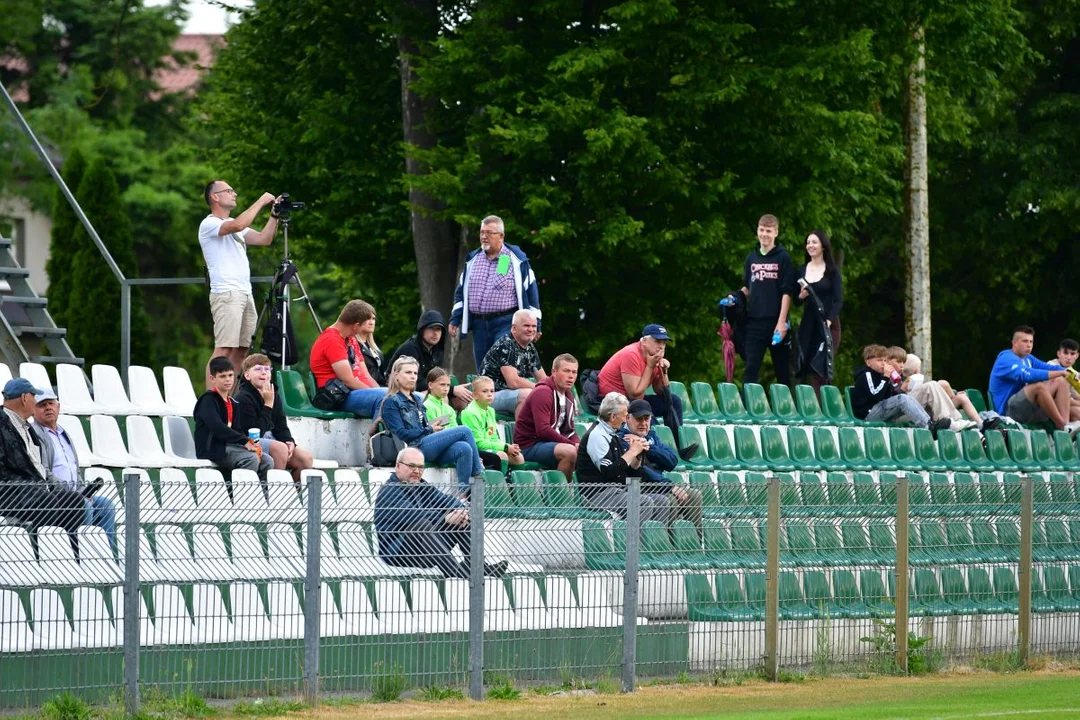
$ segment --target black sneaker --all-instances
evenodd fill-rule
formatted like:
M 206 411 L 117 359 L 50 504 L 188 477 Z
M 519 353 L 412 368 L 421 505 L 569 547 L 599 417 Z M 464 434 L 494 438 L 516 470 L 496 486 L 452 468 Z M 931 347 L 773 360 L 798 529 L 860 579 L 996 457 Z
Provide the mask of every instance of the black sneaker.
M 946 417 L 937 420 L 933 420 L 928 424 L 928 428 L 931 432 L 936 441 L 936 439 L 940 430 L 946 430 L 950 428 L 952 420 Z
M 699 447 L 699 443 L 691 443 L 691 444 L 681 449 L 678 454 L 683 461 L 690 461 L 696 453 Z

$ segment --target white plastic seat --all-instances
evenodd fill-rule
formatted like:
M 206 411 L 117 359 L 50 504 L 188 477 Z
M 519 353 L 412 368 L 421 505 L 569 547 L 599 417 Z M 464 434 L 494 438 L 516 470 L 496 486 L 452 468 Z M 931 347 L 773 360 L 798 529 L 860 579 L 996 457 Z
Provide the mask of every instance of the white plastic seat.
M 94 399 L 96 404 L 102 408 L 101 412 L 116 415 L 127 415 L 139 413 L 139 409 L 128 399 L 128 395 L 118 370 L 113 365 L 96 364 L 91 367 L 91 376 L 94 389 Z
M 54 387 L 47 370 L 43 364 L 31 362 L 22 362 L 19 366 L 19 373 L 18 377 L 24 378 L 37 388 L 42 390 L 51 389 Z
M 382 627 L 378 617 L 372 607 L 365 582 L 360 581 L 343 581 L 340 586 L 341 614 L 350 635 L 376 635 L 382 633 Z
M 450 632 L 464 632 L 469 630 L 470 589 L 468 580 L 453 578 L 444 581 L 445 603 Z
M 84 571 L 90 576 L 96 579 L 94 585 L 117 585 L 123 580 L 123 573 L 117 564 L 106 534 L 102 528 L 95 526 L 83 526 L 78 529 L 80 556 L 80 563 Z
M 372 526 L 374 519 L 374 511 L 363 484 L 355 470 L 340 469 L 335 472 L 335 483 L 336 497 L 329 515 L 323 517 L 323 522 L 354 522 L 361 523 L 368 527 Z M 324 483 L 324 503 L 322 507 L 326 508 L 326 496 L 331 495 L 329 486 Z
M 198 509 L 186 474 L 181 469 L 165 467 L 161 469 L 159 475 L 159 485 L 161 496 L 160 504 L 163 512 L 168 514 L 170 518 L 169 522 L 184 523 L 195 522 L 204 519 L 203 514 Z
M 76 646 L 90 648 L 115 647 L 121 644 L 122 627 L 118 628 L 113 622 L 100 590 L 96 588 L 77 587 L 73 590 L 72 617 L 74 627 Z
M 296 591 L 292 583 L 280 582 L 267 584 L 267 594 L 268 606 L 273 637 L 283 639 L 298 639 L 304 637 L 305 620 L 303 611 Z
M 216 585 L 208 584 L 194 584 L 192 588 L 192 607 L 196 632 L 195 636 L 198 643 L 225 643 L 232 642 L 234 633 L 220 590 Z
M 92 415 L 90 419 L 91 437 L 91 445 L 93 452 L 104 460 L 103 465 L 114 467 L 140 467 L 139 461 L 128 452 L 115 417 L 108 415 Z
M 75 634 L 69 622 L 61 597 L 54 589 L 34 588 L 29 595 L 33 626 L 34 648 L 42 650 L 69 649 L 77 646 Z
M 67 364 L 58 364 L 56 368 L 57 382 L 57 394 L 61 407 L 66 413 L 74 415 L 90 415 L 107 412 L 103 406 L 95 402 L 87 385 L 83 369 L 77 365 Z
M 267 482 L 271 515 L 275 522 L 294 523 L 300 523 L 305 521 L 307 516 L 307 510 L 301 501 L 301 497 L 289 471 L 272 469 L 267 472 Z
M 443 633 L 452 631 L 451 622 L 443 604 L 438 585 L 435 580 L 425 579 L 416 579 L 411 584 L 413 614 L 417 633 Z
M 485 577 L 484 594 L 484 631 L 515 631 L 523 629 L 518 616 L 514 611 L 503 581 L 499 578 Z
M 32 587 L 49 583 L 49 575 L 39 564 L 35 556 L 29 534 L 26 529 L 16 526 L 0 526 L 0 558 L 4 558 L 0 565 L 0 584 L 9 587 Z
M 562 576 L 548 576 L 546 580 L 547 598 L 547 607 L 554 627 L 563 628 L 574 628 L 589 627 L 585 624 L 583 615 L 577 601 L 574 596 L 569 580 Z
M 174 413 L 186 417 L 191 417 L 197 400 L 196 394 L 187 371 L 183 368 L 172 366 L 166 366 L 163 370 L 163 376 L 165 396 L 165 402 L 172 408 Z
M 86 485 L 100 479 L 103 483 L 102 487 L 95 493 L 93 497 L 103 497 L 111 500 L 116 509 L 116 519 L 118 524 L 124 522 L 123 511 L 124 500 L 118 487 L 112 471 L 103 467 L 87 467 L 83 472 L 83 480 Z
M 154 614 L 150 629 L 143 625 L 144 631 L 149 631 L 152 645 L 190 645 L 196 641 L 197 632 L 180 588 L 171 584 L 156 584 L 152 590 Z
M 244 522 L 255 523 L 262 523 L 276 519 L 270 511 L 266 496 L 258 476 L 254 471 L 242 469 L 233 469 L 231 473 L 234 515 Z
M 196 472 L 196 485 L 197 503 L 201 517 L 209 519 L 217 523 L 229 523 L 239 521 L 233 511 L 233 504 L 229 497 L 223 476 L 220 471 L 214 468 L 198 468 Z
M 249 525 L 237 523 L 230 526 L 230 533 L 233 558 L 233 562 L 241 577 L 251 581 L 282 579 L 292 579 L 291 575 L 283 578 L 279 576 L 269 562 L 264 552 L 255 528 Z
M 139 486 L 139 516 L 141 524 L 150 525 L 174 522 L 178 521 L 176 512 L 166 507 L 163 507 L 154 491 L 149 475 L 146 470 L 130 468 L 126 472 L 137 474 Z
M 49 579 L 46 584 L 68 586 L 97 584 L 98 579 L 76 561 L 69 534 L 63 528 L 47 526 L 39 529 L 37 536 L 41 568 Z
M 201 570 L 197 565 L 190 551 L 187 540 L 181 527 L 169 524 L 164 524 L 156 526 L 155 535 L 157 552 L 156 559 L 159 571 L 163 579 L 168 582 L 189 583 L 203 579 Z
M 320 586 L 320 637 L 340 637 L 352 634 L 348 624 L 343 617 L 335 601 L 332 588 L 328 583 L 322 582 Z
M 399 567 L 387 565 L 370 549 L 364 529 L 359 523 L 343 522 L 339 527 L 338 533 L 340 561 L 350 570 L 350 576 L 370 578 L 385 577 L 441 576 L 435 568 L 423 568 Z
M 230 585 L 230 592 L 232 611 L 232 626 L 235 640 L 241 642 L 250 642 L 270 640 L 272 636 L 272 627 L 257 586 L 247 582 L 238 582 Z
M 137 466 L 151 468 L 172 467 L 177 465 L 176 459 L 167 456 L 162 448 L 152 421 L 149 417 L 138 415 L 128 415 L 125 419 L 129 452 Z
M 138 531 L 139 535 L 139 576 L 141 582 L 150 584 L 165 581 L 168 571 L 160 568 L 155 557 L 146 531 L 139 527 Z M 121 558 L 121 563 L 126 569 L 126 559 L 124 555 L 126 548 L 125 542 L 126 528 L 118 528 L 117 540 Z
M 7 589 L 0 589 L 0 653 L 5 654 L 9 653 L 24 652 L 32 649 L 34 645 L 34 639 L 25 610 L 20 597 L 16 591 Z
M 143 366 L 128 366 L 128 385 L 130 400 L 135 407 L 138 414 L 153 416 L 173 415 L 177 411 L 164 401 L 155 373 L 151 368 Z
M 409 607 L 401 583 L 397 580 L 383 580 L 375 580 L 375 598 L 378 617 L 384 634 L 394 634 L 411 635 L 417 632 L 417 624 Z
M 174 415 L 163 417 L 164 454 L 171 458 L 182 458 L 182 466 L 178 460 L 176 466 L 193 467 L 212 467 L 213 463 L 209 460 L 197 458 L 192 431 L 186 419 Z
M 75 449 L 80 467 L 101 466 L 109 465 L 106 459 L 93 452 L 87 439 L 81 421 L 73 415 L 61 414 L 58 418 L 58 425 L 66 431 Z
M 512 577 L 510 582 L 513 590 L 515 611 L 516 618 L 524 629 L 549 629 L 555 627 L 552 617 L 544 603 L 537 583 L 534 578 L 525 576 Z
M 611 585 L 616 584 L 622 587 L 623 577 L 614 573 L 588 573 L 578 576 L 577 581 L 583 627 L 618 627 L 622 626 L 622 604 L 616 605 L 610 590 Z
M 6 363 L 0 362 L 0 386 L 13 378 L 12 371 Z
M 329 529 L 324 524 L 321 529 L 320 575 L 323 580 L 329 579 L 338 580 L 351 577 L 350 571 L 341 560 L 335 548 Z
M 270 563 L 279 577 L 288 578 L 304 578 L 306 574 L 306 560 L 302 554 L 292 527 L 282 523 L 268 523 L 267 528 L 267 534 Z
M 196 524 L 193 528 L 194 561 L 199 569 L 203 579 L 210 582 L 221 582 L 226 583 L 242 579 L 242 575 L 238 571 L 228 554 L 220 529 L 216 525 Z

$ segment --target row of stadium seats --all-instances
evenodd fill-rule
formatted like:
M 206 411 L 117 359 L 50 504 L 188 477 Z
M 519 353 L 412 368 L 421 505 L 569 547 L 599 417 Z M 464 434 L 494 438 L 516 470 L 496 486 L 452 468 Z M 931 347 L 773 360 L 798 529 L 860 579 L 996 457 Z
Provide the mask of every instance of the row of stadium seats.
M 81 367 L 70 364 L 56 364 L 56 383 L 53 382 L 45 366 L 38 363 L 24 362 L 19 365 L 19 376 L 28 380 L 35 386 L 42 389 L 55 387 L 62 411 L 70 415 L 89 415 L 98 414 L 121 415 L 135 414 L 152 416 L 177 415 L 191 417 L 197 397 L 186 369 L 166 366 L 163 370 L 164 396 L 152 368 L 141 366 L 130 366 L 128 370 L 128 384 L 130 396 L 124 386 L 117 368 L 110 365 L 94 365 L 91 369 L 93 394 L 86 382 L 86 375 Z M 4 363 L 0 363 L 0 387 L 12 377 L 12 370 Z

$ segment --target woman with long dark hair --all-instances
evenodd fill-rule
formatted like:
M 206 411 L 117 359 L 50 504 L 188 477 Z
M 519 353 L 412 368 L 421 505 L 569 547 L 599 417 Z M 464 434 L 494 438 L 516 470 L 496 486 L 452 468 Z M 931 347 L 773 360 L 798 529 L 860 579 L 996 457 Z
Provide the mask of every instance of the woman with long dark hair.
M 829 236 L 821 230 L 814 230 L 806 237 L 804 263 L 797 271 L 796 275 L 801 289 L 794 302 L 805 307 L 796 340 L 796 377 L 810 384 L 818 391 L 823 384 L 831 384 L 833 379 L 832 361 L 840 341 L 841 331 L 839 312 L 842 306 L 843 292 L 841 274 L 834 260 Z M 831 349 L 826 341 L 827 334 L 831 344 Z

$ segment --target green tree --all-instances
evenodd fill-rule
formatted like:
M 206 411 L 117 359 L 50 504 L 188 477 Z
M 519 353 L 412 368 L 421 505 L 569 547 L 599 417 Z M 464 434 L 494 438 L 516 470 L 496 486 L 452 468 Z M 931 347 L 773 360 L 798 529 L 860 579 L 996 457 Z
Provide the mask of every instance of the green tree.
M 75 242 L 75 232 L 80 223 L 71 206 L 61 191 L 57 187 L 52 217 L 51 239 L 46 269 L 49 278 L 48 301 L 49 312 L 59 327 L 65 327 L 67 322 L 75 267 L 74 260 L 79 246 Z M 86 163 L 83 154 L 77 149 L 69 155 L 63 167 L 63 174 L 65 182 L 73 194 L 78 190 L 85 170 Z
M 120 285 L 99 251 L 81 225 L 75 231 L 75 243 L 79 249 L 72 261 L 75 266 L 68 317 L 69 341 L 74 351 L 85 359 L 88 366 L 97 363 L 120 365 Z M 121 202 L 119 188 L 113 173 L 104 159 L 100 158 L 91 163 L 80 185 L 78 194 L 83 208 L 114 260 L 128 278 L 137 276 L 132 233 L 130 224 Z M 133 364 L 147 364 L 150 356 L 148 322 L 140 291 L 135 287 L 132 292 L 131 339 L 131 359 Z

